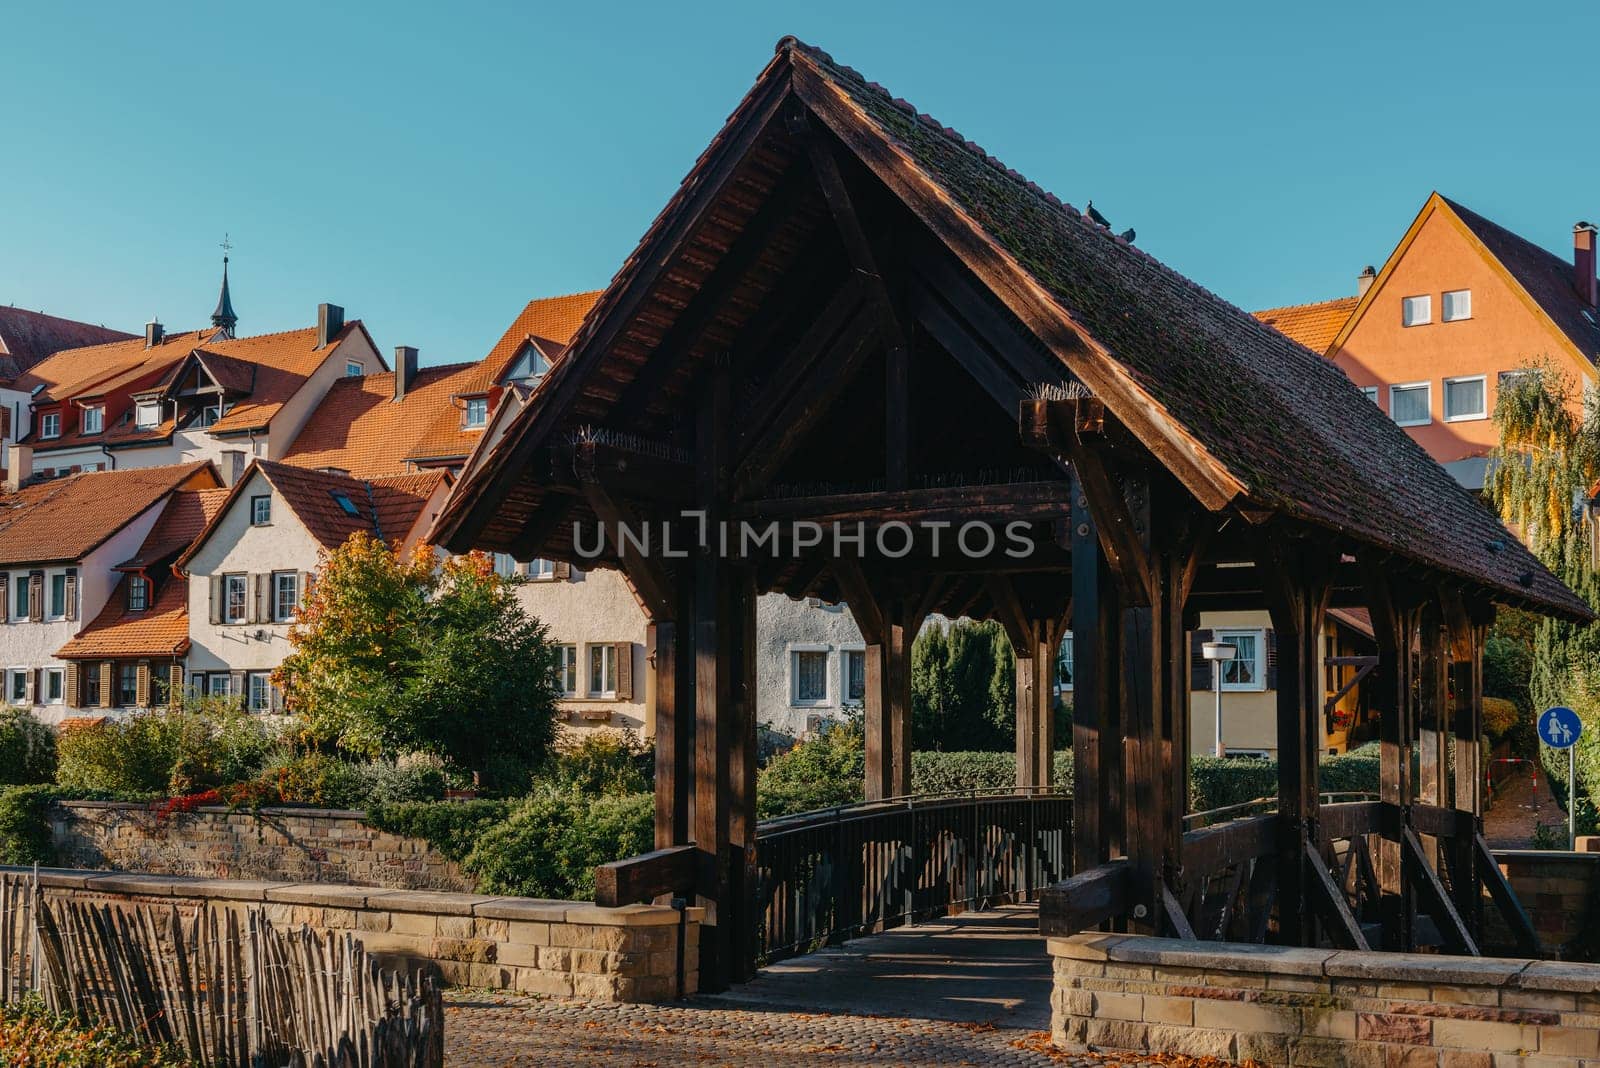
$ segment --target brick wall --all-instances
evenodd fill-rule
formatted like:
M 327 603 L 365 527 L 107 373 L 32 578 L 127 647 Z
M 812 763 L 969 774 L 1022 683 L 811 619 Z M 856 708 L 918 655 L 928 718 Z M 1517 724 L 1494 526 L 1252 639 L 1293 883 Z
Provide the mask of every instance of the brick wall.
M 222 907 L 261 907 L 274 924 L 304 924 L 324 930 L 350 931 L 387 964 L 432 967 L 448 984 L 623 1002 L 663 1001 L 697 990 L 699 926 L 704 910 L 637 905 L 608 909 L 585 903 L 383 888 L 248 880 L 222 880 L 49 869 L 39 874 L 46 895 L 176 906 L 182 914 L 205 902 Z
M 1497 851 L 1495 857 L 1534 923 L 1539 938 L 1552 955 L 1567 959 L 1594 960 L 1595 949 L 1600 947 L 1600 930 L 1596 930 L 1596 906 L 1600 888 L 1600 852 L 1530 851 Z M 1497 910 L 1487 909 L 1485 939 L 1489 945 L 1508 945 L 1509 932 L 1504 929 Z
M 424 841 L 385 833 L 367 824 L 361 812 L 288 808 L 236 811 L 211 807 L 161 818 L 146 805 L 68 801 L 52 808 L 51 829 L 58 864 L 72 868 L 116 870 L 227 879 L 267 879 L 282 882 L 348 883 L 402 889 L 472 890 L 472 881 Z
M 1087 934 L 1048 940 L 1055 971 L 1052 1010 L 1053 1039 L 1062 1048 L 1149 1051 L 1257 1061 L 1264 1065 L 1349 1066 L 1353 1068 L 1588 1068 L 1600 1054 L 1600 966 L 1578 963 L 1328 950 L 1181 941 L 1133 936 Z

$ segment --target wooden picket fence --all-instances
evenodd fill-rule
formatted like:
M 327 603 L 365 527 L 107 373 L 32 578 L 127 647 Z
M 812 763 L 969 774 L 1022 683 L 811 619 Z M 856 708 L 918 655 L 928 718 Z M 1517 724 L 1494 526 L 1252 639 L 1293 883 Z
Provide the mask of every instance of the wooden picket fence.
M 186 921 L 176 907 L 69 899 L 46 900 L 29 877 L 0 876 L 0 997 L 9 1002 L 36 991 L 50 1009 L 133 1033 L 184 1052 L 199 1068 L 442 1068 L 444 1019 L 440 986 L 429 976 L 382 970 L 350 933 L 318 932 L 308 927 L 275 929 L 260 909 L 215 909 L 203 903 Z

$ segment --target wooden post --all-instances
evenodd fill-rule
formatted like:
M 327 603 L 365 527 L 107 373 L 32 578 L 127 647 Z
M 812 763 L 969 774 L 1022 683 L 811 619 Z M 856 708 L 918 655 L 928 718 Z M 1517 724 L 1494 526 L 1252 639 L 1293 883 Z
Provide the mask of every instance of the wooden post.
M 1056 658 L 1059 650 L 1060 626 L 1053 620 L 1031 620 L 1025 648 L 1019 647 L 1014 639 L 1016 734 L 1016 786 L 1026 788 L 1047 788 L 1052 784 L 1055 741 L 1054 719 Z
M 693 786 L 694 669 L 692 641 L 679 639 L 679 624 L 673 619 L 654 621 L 647 626 L 647 645 L 650 650 L 654 675 L 656 780 L 655 785 L 655 846 L 658 850 L 691 842 Z
M 919 602 L 881 583 L 873 584 L 853 557 L 835 561 L 833 571 L 864 639 L 865 693 L 864 697 L 865 767 L 864 795 L 868 801 L 911 794 L 911 647 L 924 615 Z
M 1482 753 L 1483 651 L 1493 607 L 1473 613 L 1458 595 L 1445 597 L 1444 612 L 1450 639 L 1452 690 L 1451 714 L 1455 764 L 1453 803 L 1456 813 L 1456 832 L 1451 851 L 1452 881 L 1457 909 L 1475 938 L 1481 938 L 1483 915 L 1483 888 L 1480 870 L 1475 860 L 1475 838 L 1481 831 L 1483 772 Z
M 1379 658 L 1372 694 L 1380 715 L 1380 838 L 1378 844 L 1378 872 L 1383 930 L 1382 949 L 1393 951 L 1410 951 L 1414 944 L 1415 894 L 1405 865 L 1402 841 L 1411 824 L 1413 793 L 1410 754 L 1414 732 L 1414 681 L 1412 646 L 1417 630 L 1420 598 L 1388 577 L 1381 563 L 1364 562 L 1367 592 Z
M 1442 612 L 1437 598 L 1429 598 L 1421 610 L 1419 622 L 1418 736 L 1419 746 L 1417 800 L 1423 804 L 1442 808 L 1448 806 L 1448 691 L 1449 685 L 1448 652 L 1444 634 Z M 1437 839 L 1425 835 L 1421 840 L 1429 863 L 1438 871 L 1441 860 Z
M 1309 870 L 1307 864 L 1320 863 L 1318 824 L 1319 802 L 1318 763 L 1322 740 L 1323 672 L 1320 646 L 1331 589 L 1330 575 L 1337 556 L 1332 547 L 1313 544 L 1288 545 L 1271 533 L 1262 560 L 1269 609 L 1276 636 L 1277 674 L 1277 734 L 1279 758 L 1279 826 L 1277 891 L 1280 943 L 1292 945 L 1317 945 L 1317 924 L 1312 880 L 1326 875 Z
M 1073 872 L 1084 872 L 1118 855 L 1122 847 L 1122 780 L 1120 706 L 1116 688 L 1117 632 L 1111 621 L 1116 618 L 1115 591 L 1101 553 L 1098 531 L 1075 475 L 1071 491 L 1072 621 L 1074 664 L 1073 721 L 1074 780 L 1073 801 Z

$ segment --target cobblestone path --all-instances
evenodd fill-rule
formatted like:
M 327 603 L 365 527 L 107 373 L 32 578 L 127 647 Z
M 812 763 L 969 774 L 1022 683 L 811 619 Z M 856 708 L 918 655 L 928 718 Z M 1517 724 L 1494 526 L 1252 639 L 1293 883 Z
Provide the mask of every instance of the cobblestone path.
M 1566 832 L 1566 815 L 1557 803 L 1542 768 L 1538 769 L 1537 782 L 1530 766 L 1522 765 L 1516 775 L 1506 781 L 1484 813 L 1484 830 L 1486 839 L 1492 848 L 1503 849 L 1527 848 L 1531 847 L 1536 827 L 1542 823 L 1552 828 L 1564 844 Z

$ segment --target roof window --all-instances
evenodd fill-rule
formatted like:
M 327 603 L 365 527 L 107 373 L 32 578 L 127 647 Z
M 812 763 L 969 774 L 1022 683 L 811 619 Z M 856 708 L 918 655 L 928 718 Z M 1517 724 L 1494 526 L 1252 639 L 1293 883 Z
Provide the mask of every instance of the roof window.
M 357 507 L 348 495 L 342 492 L 334 491 L 330 491 L 332 497 L 335 502 L 343 512 L 352 517 L 359 517 L 360 513 Z

